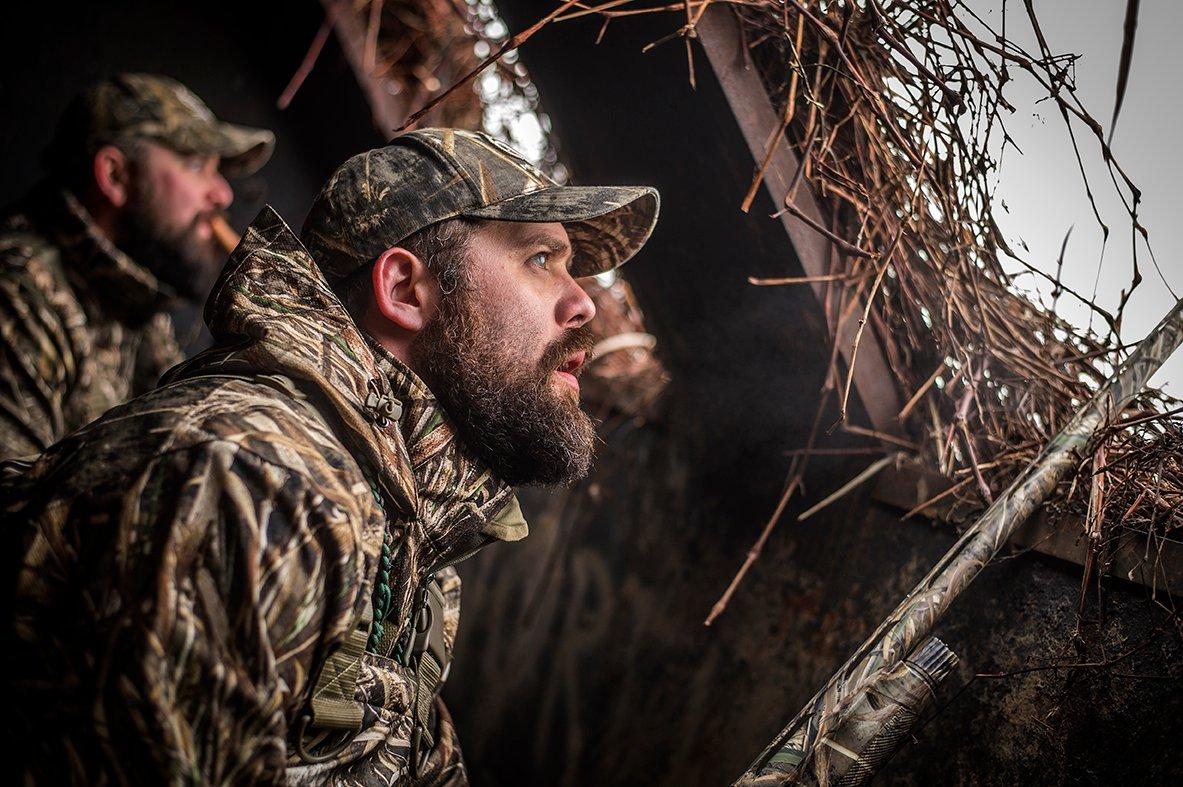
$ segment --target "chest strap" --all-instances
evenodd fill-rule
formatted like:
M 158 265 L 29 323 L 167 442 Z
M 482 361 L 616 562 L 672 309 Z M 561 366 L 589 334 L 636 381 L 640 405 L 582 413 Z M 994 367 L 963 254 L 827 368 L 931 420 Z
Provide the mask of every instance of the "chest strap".
M 310 705 L 311 717 L 308 721 L 311 726 L 324 728 L 360 730 L 363 719 L 362 707 L 355 699 L 355 690 L 365 649 L 373 619 L 372 608 L 367 604 L 343 643 L 329 655 L 322 666 L 311 696 Z
M 415 681 L 415 692 L 413 702 L 413 726 L 410 744 L 410 765 L 412 777 L 418 777 L 422 761 L 435 745 L 431 715 L 432 704 L 450 669 L 450 661 L 445 648 L 443 627 L 444 595 L 437 580 L 433 576 L 425 584 L 422 593 L 424 597 L 414 623 L 415 632 L 411 647 L 410 666 L 414 669 Z

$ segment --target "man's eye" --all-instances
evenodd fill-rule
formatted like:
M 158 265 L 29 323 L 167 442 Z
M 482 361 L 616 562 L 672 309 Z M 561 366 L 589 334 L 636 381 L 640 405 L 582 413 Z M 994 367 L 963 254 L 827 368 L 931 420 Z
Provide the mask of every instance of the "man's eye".
M 548 252 L 539 252 L 529 258 L 529 262 L 543 269 L 547 269 L 550 255 Z
M 192 156 L 186 158 L 185 165 L 187 169 L 193 172 L 203 172 L 205 165 L 205 159 L 200 157 Z

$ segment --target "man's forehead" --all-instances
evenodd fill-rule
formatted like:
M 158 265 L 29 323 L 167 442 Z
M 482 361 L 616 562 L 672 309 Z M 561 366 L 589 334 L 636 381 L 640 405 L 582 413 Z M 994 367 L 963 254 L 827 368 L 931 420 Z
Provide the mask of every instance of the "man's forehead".
M 140 144 L 151 155 L 161 158 L 181 159 L 196 158 L 203 160 L 221 161 L 221 157 L 215 153 L 200 153 L 181 150 L 167 143 L 151 137 L 137 137 Z

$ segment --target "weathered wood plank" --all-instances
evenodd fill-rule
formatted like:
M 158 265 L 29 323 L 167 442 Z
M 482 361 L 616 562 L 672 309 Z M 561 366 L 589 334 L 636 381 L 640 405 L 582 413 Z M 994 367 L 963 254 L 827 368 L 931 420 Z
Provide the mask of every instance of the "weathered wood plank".
M 770 141 L 779 129 L 780 121 L 742 42 L 738 25 L 731 10 L 726 7 L 712 7 L 705 12 L 697 27 L 699 38 L 746 141 L 755 165 L 764 160 Z M 902 429 L 896 417 L 902 406 L 894 379 L 873 326 L 867 325 L 861 338 L 854 373 L 854 386 L 874 428 L 881 432 L 899 435 Z M 807 276 L 821 276 L 830 273 L 831 243 L 802 220 L 785 212 L 779 217 Z M 774 150 L 763 177 L 764 185 L 775 204 L 781 205 L 800 167 L 796 154 L 782 138 Z M 815 223 L 825 226 L 825 221 L 809 187 L 799 188 L 794 198 L 795 206 Z M 856 319 L 849 319 L 837 328 L 842 357 L 849 365 L 858 326 Z M 810 285 L 819 299 L 824 298 L 826 283 L 816 282 Z
M 1183 541 L 1167 538 L 1151 541 L 1131 538 L 1122 541 L 1110 552 L 1102 556 L 1101 568 L 1107 575 L 1127 580 L 1155 589 L 1169 589 L 1183 587 Z M 906 463 L 897 467 L 889 466 L 878 475 L 872 496 L 876 501 L 904 511 L 910 510 L 949 488 L 954 483 L 949 478 L 914 463 Z M 1088 553 L 1088 544 L 1082 528 L 1063 523 L 1055 526 L 1044 512 L 1039 512 L 1014 534 L 1010 543 L 1015 549 L 1028 549 L 1083 566 Z M 940 520 L 948 512 L 949 506 L 943 501 L 916 515 Z

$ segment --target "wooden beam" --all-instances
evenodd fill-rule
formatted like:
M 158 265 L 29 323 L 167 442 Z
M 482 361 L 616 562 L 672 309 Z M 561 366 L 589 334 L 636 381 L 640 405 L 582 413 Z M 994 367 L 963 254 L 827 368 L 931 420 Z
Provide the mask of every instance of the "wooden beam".
M 1131 537 L 1117 544 L 1100 562 L 1102 570 L 1108 575 L 1157 589 L 1183 588 L 1183 541 L 1174 538 L 1148 539 Z M 904 511 L 910 510 L 950 488 L 955 483 L 950 479 L 913 462 L 897 466 L 889 466 L 878 474 L 872 494 L 874 500 Z M 1079 565 L 1084 564 L 1089 548 L 1083 528 L 1066 523 L 1054 524 L 1042 509 L 1034 515 L 1009 541 L 1016 550 L 1028 549 Z M 931 519 L 943 519 L 950 509 L 943 501 L 916 515 Z
M 780 122 L 742 40 L 738 23 L 730 7 L 715 5 L 706 11 L 697 26 L 698 36 L 746 141 L 754 162 L 753 173 L 766 154 L 769 144 L 779 130 Z M 896 417 L 902 406 L 895 381 L 873 326 L 867 325 L 860 340 L 853 383 L 875 430 L 899 436 L 902 430 Z M 794 215 L 783 213 L 780 220 L 807 276 L 824 276 L 830 272 L 831 242 Z M 773 151 L 762 180 L 774 204 L 781 205 L 800 167 L 796 154 L 782 137 Z M 796 193 L 794 204 L 811 220 L 822 226 L 827 224 L 807 184 Z M 841 354 L 846 363 L 850 364 L 857 320 L 849 319 L 837 328 Z M 825 283 L 816 281 L 810 285 L 819 300 L 824 299 Z M 836 327 L 831 323 L 830 330 L 832 336 Z

